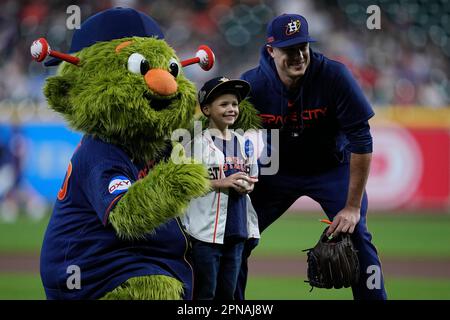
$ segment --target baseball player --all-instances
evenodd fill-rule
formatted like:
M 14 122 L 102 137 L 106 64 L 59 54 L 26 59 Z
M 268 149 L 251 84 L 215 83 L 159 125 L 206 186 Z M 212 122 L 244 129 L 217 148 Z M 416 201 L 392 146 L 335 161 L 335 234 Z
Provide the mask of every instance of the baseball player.
M 372 140 L 368 120 L 375 114 L 355 80 L 344 65 L 312 50 L 308 44 L 315 41 L 309 36 L 307 19 L 297 14 L 283 14 L 273 19 L 268 25 L 266 43 L 262 49 L 259 66 L 242 74 L 241 78 L 251 84 L 250 100 L 259 112 L 264 128 L 271 130 L 280 130 L 279 146 L 268 143 L 268 149 L 279 154 L 279 169 L 276 175 L 260 175 L 251 198 L 258 215 L 259 226 L 261 232 L 277 219 L 301 196 L 307 196 L 318 202 L 333 223 L 329 228 L 328 235 L 348 232 L 352 234 L 352 239 L 357 250 L 361 266 L 361 277 L 358 285 L 351 288 L 355 299 L 386 299 L 380 262 L 366 225 L 366 217 L 368 202 L 365 188 L 369 173 L 372 149 Z M 236 298 L 243 299 L 247 274 L 246 257 L 244 257 Z M 368 266 L 379 271 L 379 285 L 367 286 Z M 248 257 L 257 240 L 247 243 L 244 254 Z

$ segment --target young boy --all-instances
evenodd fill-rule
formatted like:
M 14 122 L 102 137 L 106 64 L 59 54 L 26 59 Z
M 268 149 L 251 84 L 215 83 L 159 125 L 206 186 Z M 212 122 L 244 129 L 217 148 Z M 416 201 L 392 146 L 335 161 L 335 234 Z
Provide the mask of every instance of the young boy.
M 209 127 L 200 134 L 196 136 L 186 148 L 186 154 L 194 153 L 194 158 L 207 166 L 210 174 L 212 191 L 202 197 L 192 200 L 183 219 L 187 232 L 191 236 L 192 244 L 192 258 L 194 266 L 194 299 L 209 300 L 213 299 L 224 300 L 229 300 L 233 299 L 241 264 L 241 259 L 245 241 L 249 238 L 259 238 L 257 217 L 250 200 L 248 193 L 252 191 L 257 180 L 258 169 L 252 146 L 249 140 L 245 141 L 244 137 L 229 129 L 234 123 L 239 115 L 239 104 L 248 94 L 251 86 L 244 80 L 230 80 L 224 77 L 218 77 L 207 81 L 198 93 L 201 110 L 208 119 Z

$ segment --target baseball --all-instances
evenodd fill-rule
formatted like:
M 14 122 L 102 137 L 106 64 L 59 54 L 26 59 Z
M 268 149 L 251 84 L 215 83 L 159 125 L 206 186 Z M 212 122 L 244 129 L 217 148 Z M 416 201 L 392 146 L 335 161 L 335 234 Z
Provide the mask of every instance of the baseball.
M 248 189 L 250 186 L 249 182 L 243 179 L 239 179 L 238 181 L 239 183 L 242 187 L 243 188 Z

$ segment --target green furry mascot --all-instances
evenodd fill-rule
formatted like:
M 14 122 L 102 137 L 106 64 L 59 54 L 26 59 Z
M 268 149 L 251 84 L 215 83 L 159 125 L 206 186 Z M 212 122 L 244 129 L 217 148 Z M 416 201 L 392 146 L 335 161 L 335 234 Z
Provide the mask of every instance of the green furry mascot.
M 30 52 L 36 60 L 41 61 L 49 54 L 55 58 L 45 65 L 54 65 L 64 60 L 55 76 L 48 78 L 44 91 L 51 109 L 63 115 L 72 128 L 85 134 L 71 160 L 46 232 L 41 252 L 41 277 L 48 299 L 190 299 L 192 295 L 192 270 L 188 257 L 188 241 L 178 218 L 193 197 L 201 196 L 210 188 L 205 166 L 187 161 L 174 163 L 170 156 L 172 144 L 167 140 L 173 130 L 189 126 L 196 104 L 196 91 L 194 85 L 184 77 L 176 54 L 163 39 L 163 35 L 155 21 L 146 15 L 133 9 L 114 8 L 99 13 L 86 20 L 74 34 L 70 55 L 53 51 L 42 38 L 34 42 Z

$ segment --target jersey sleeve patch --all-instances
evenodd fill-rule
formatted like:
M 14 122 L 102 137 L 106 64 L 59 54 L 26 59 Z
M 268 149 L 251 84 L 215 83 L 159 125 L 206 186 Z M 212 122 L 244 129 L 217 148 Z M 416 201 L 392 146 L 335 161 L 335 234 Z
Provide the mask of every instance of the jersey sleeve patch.
M 250 139 L 246 139 L 248 140 L 245 140 L 245 146 L 244 144 L 245 149 L 245 153 L 247 157 L 253 157 L 254 151 L 253 143 L 252 143 Z
M 108 192 L 111 194 L 118 194 L 123 193 L 127 191 L 131 185 L 131 182 L 127 177 L 123 176 L 117 176 L 112 178 L 109 184 L 108 188 Z

